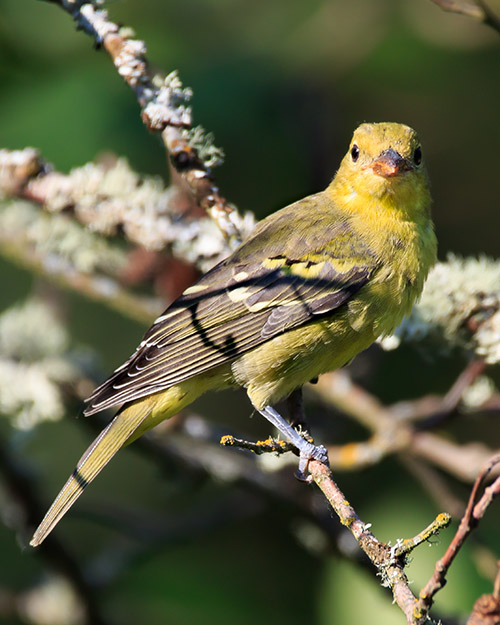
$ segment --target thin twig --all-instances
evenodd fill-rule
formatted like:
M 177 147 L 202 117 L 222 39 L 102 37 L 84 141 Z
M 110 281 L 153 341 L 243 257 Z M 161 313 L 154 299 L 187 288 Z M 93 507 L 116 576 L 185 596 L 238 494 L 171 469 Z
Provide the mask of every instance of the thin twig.
M 428 541 L 431 537 L 435 535 L 442 529 L 446 528 L 451 523 L 451 516 L 446 513 L 440 513 L 429 526 L 410 539 L 400 539 L 393 549 L 394 555 L 399 556 L 407 555 L 422 543 Z
M 447 572 L 467 538 L 475 528 L 493 499 L 500 491 L 500 478 L 486 488 L 482 496 L 476 504 L 476 501 L 481 484 L 495 466 L 500 463 L 500 454 L 490 460 L 477 477 L 471 492 L 466 510 L 455 535 L 444 555 L 436 564 L 434 573 L 420 593 L 419 598 L 414 610 L 414 623 L 422 623 L 433 603 L 435 594 L 445 585 Z
M 450 413 L 457 409 L 463 397 L 464 393 L 477 379 L 484 371 L 486 367 L 486 362 L 482 359 L 477 359 L 470 362 L 468 366 L 464 370 L 458 377 L 455 382 L 446 394 L 442 400 L 441 406 L 441 410 L 446 413 Z
M 493 593 L 492 593 L 495 598 L 500 599 L 500 561 L 497 562 L 498 569 L 497 574 L 495 578 L 494 584 Z
M 230 446 L 248 450 L 258 455 L 261 455 L 265 453 L 273 453 L 280 454 L 292 451 L 294 448 L 292 444 L 282 440 L 271 438 L 265 440 L 253 442 L 237 438 L 231 435 L 224 435 L 219 442 L 223 446 Z

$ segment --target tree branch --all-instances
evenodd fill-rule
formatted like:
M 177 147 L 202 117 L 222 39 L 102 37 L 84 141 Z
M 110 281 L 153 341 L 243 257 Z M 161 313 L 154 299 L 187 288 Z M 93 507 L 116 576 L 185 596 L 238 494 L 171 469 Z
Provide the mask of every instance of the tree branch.
M 494 467 L 500 463 L 500 454 L 490 459 L 478 476 L 471 492 L 466 510 L 455 535 L 444 555 L 436 564 L 434 573 L 420 593 L 414 612 L 415 618 L 415 623 L 423 623 L 433 603 L 435 594 L 446 584 L 446 576 L 451 565 L 469 535 L 477 526 L 480 520 L 484 515 L 487 508 L 495 497 L 500 493 L 500 477 L 483 491 L 483 496 L 475 503 L 482 483 L 490 473 Z
M 101 302 L 127 317 L 148 325 L 165 308 L 165 303 L 158 298 L 151 298 L 132 294 L 115 279 L 109 276 L 93 272 L 88 272 L 78 268 L 71 260 L 38 245 L 35 233 L 37 216 L 33 213 L 30 228 L 23 228 L 23 219 L 18 222 L 12 220 L 7 226 L 0 213 L 0 252 L 4 257 L 36 274 L 49 278 L 60 286 L 74 290 L 95 301 Z M 45 221 L 52 221 L 61 217 L 44 215 Z M 20 216 L 20 212 L 15 205 L 16 218 Z M 82 232 L 83 236 L 87 234 Z
M 159 179 L 140 175 L 130 169 L 125 159 L 108 160 L 102 163 L 88 163 L 65 174 L 57 171 L 41 157 L 37 150 L 27 148 L 23 150 L 0 150 L 0 197 L 23 198 L 40 205 L 50 214 L 71 214 L 82 224 L 104 237 L 112 237 L 122 233 L 132 243 L 150 251 L 160 251 L 167 249 L 177 258 L 195 265 L 203 271 L 210 269 L 214 264 L 227 256 L 229 249 L 219 230 L 210 219 L 191 216 L 190 206 L 186 206 L 183 190 L 177 186 L 165 187 Z M 254 223 L 248 216 L 248 226 Z
M 404 560 L 388 545 L 379 541 L 369 530 L 370 526 L 362 521 L 335 482 L 329 468 L 318 461 L 310 461 L 309 470 L 314 481 L 323 493 L 338 516 L 342 524 L 348 528 L 357 541 L 359 545 L 377 569 L 382 578 L 382 583 L 390 587 L 395 601 L 405 615 L 409 624 L 413 623 L 413 610 L 416 600 L 409 587 L 408 579 L 404 571 Z
M 191 108 L 187 105 L 193 93 L 190 89 L 184 88 L 175 71 L 164 77 L 153 74 L 146 58 L 147 49 L 143 41 L 132 38 L 132 31 L 111 21 L 106 10 L 97 8 L 98 1 L 86 2 L 82 0 L 47 0 L 58 5 L 71 15 L 78 27 L 93 37 L 98 46 L 103 46 L 110 56 L 118 72 L 135 94 L 141 109 L 141 117 L 149 131 L 160 133 L 171 162 L 191 191 L 196 201 L 215 221 L 232 247 L 236 247 L 253 228 L 253 223 L 248 223 L 220 193 L 210 168 L 219 163 L 223 152 L 212 145 L 212 137 L 193 125 Z

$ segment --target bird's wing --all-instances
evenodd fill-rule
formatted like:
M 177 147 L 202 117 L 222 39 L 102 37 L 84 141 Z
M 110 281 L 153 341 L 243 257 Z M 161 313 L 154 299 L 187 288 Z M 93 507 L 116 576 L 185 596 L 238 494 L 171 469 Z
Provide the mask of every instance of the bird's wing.
M 162 390 L 236 358 L 245 352 L 282 333 L 332 313 L 346 302 L 369 281 L 378 264 L 370 250 L 361 244 L 346 221 L 333 218 L 331 212 L 315 206 L 313 196 L 304 201 L 311 203 L 312 218 L 319 226 L 310 237 L 310 221 L 303 219 L 303 201 L 276 213 L 259 227 L 254 235 L 232 255 L 206 274 L 173 303 L 148 331 L 136 352 L 88 398 L 85 414 L 89 415 L 109 407 L 131 401 Z M 332 245 L 335 240 L 341 245 Z

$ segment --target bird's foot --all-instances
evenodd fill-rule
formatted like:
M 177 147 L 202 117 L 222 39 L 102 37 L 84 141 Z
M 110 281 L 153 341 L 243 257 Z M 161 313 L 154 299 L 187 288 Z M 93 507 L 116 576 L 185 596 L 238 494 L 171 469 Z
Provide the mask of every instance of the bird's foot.
M 310 481 L 307 476 L 308 472 L 308 465 L 311 460 L 317 460 L 328 465 L 328 455 L 325 446 L 317 446 L 313 444 L 312 439 L 308 440 L 300 433 L 296 430 L 272 407 L 267 406 L 257 410 L 284 435 L 297 449 L 299 453 L 299 466 L 296 476 L 301 480 L 306 481 Z M 305 433 L 306 437 L 309 434 Z
M 309 442 L 304 440 L 306 444 L 300 449 L 299 464 L 298 469 L 295 475 L 298 480 L 310 483 L 312 482 L 312 477 L 308 472 L 310 460 L 316 460 L 324 464 L 328 464 L 328 453 L 326 448 L 322 445 L 317 446 Z

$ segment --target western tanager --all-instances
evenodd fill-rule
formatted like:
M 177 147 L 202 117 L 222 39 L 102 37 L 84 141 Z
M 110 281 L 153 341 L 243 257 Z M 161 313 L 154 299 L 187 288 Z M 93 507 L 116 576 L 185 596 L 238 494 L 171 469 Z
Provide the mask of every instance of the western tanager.
M 421 292 L 428 272 L 435 260 L 437 246 L 430 215 L 430 193 L 418 135 L 408 126 L 395 123 L 364 123 L 355 130 L 350 146 L 331 184 L 324 191 L 301 200 L 273 214 L 260 222 L 248 240 L 186 291 L 155 321 L 133 355 L 87 398 L 86 416 L 120 404 L 117 414 L 86 451 L 33 536 L 30 545 L 40 544 L 86 487 L 120 448 L 177 412 L 207 391 L 239 386 L 245 387 L 251 404 L 299 448 L 303 470 L 310 458 L 325 458 L 325 451 L 302 438 L 271 406 L 318 375 L 341 367 L 381 336 L 394 330 Z

